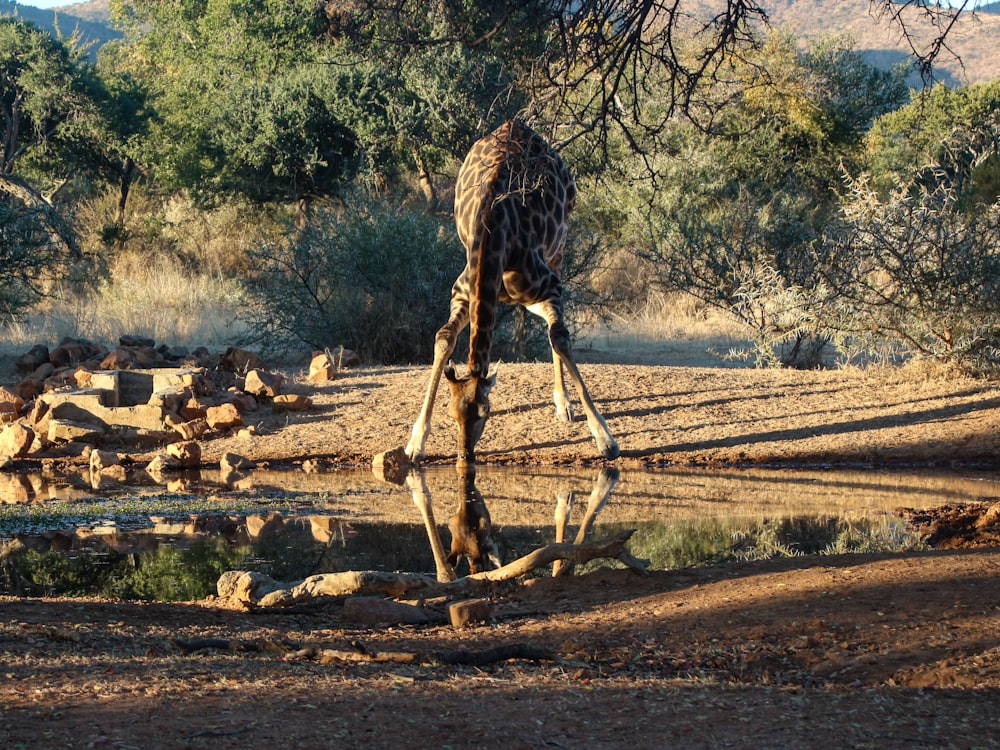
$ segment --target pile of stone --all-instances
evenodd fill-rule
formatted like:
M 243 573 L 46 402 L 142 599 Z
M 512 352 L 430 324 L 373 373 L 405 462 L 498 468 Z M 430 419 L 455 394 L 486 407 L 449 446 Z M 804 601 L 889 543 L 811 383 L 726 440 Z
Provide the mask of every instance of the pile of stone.
M 113 442 L 139 448 L 169 445 L 166 453 L 156 459 L 157 470 L 193 468 L 202 462 L 197 441 L 211 435 L 244 429 L 244 414 L 257 410 L 263 401 L 276 411 L 301 411 L 312 407 L 311 399 L 303 395 L 283 393 L 284 375 L 270 370 L 257 353 L 233 347 L 214 358 L 204 347 L 190 352 L 180 347 L 156 346 L 152 340 L 135 336 L 122 336 L 113 352 L 83 340 L 65 339 L 53 351 L 40 344 L 16 359 L 16 367 L 27 376 L 12 388 L 0 388 L 0 462 L 32 455 L 45 456 L 82 455 L 87 448 Z M 352 352 L 314 352 L 308 381 L 318 384 L 335 378 L 339 368 L 357 362 Z M 238 457 L 232 457 L 233 465 L 247 467 Z M 108 466 L 95 471 L 119 471 Z

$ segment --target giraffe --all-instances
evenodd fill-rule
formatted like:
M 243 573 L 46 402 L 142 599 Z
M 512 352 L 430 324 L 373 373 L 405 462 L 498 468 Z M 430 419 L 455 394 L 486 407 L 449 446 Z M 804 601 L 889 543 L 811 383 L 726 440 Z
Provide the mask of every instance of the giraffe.
M 490 354 L 499 302 L 521 305 L 547 322 L 554 369 L 554 399 L 557 418 L 569 422 L 574 418 L 564 381 L 564 368 L 577 389 L 590 431 L 602 456 L 609 459 L 619 456 L 619 447 L 593 401 L 572 356 L 569 333 L 563 318 L 562 286 L 559 275 L 567 231 L 567 221 L 576 199 L 575 183 L 559 154 L 540 136 L 517 120 L 505 123 L 473 145 L 460 170 L 456 186 L 455 217 L 458 234 L 466 250 L 467 264 L 452 287 L 449 319 L 435 336 L 434 360 L 425 397 L 405 451 L 414 463 L 423 458 L 436 394 L 442 373 L 448 379 L 451 392 L 448 413 L 457 422 L 459 437 L 458 464 L 475 463 L 475 449 L 489 414 L 489 394 L 496 381 L 496 369 L 490 369 Z M 467 324 L 470 328 L 468 374 L 460 377 L 450 359 L 458 336 Z

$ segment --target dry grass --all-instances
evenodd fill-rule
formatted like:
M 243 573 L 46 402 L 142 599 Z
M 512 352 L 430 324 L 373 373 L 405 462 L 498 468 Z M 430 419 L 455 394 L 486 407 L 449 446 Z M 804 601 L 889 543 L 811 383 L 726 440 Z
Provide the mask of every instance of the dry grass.
M 243 299 L 242 286 L 236 281 L 223 275 L 188 270 L 176 257 L 162 255 L 151 259 L 132 253 L 124 253 L 113 261 L 108 278 L 91 287 L 61 287 L 53 290 L 50 297 L 23 320 L 9 324 L 0 330 L 0 345 L 7 349 L 25 349 L 37 343 L 53 345 L 65 337 L 81 338 L 108 345 L 115 343 L 122 334 L 142 335 L 170 345 L 217 346 L 228 344 L 243 330 L 239 315 Z
M 746 361 L 730 358 L 729 353 L 747 343 L 737 323 L 718 310 L 705 305 L 690 295 L 651 292 L 644 304 L 628 314 L 616 314 L 609 320 L 595 320 L 582 325 L 576 337 L 575 351 L 581 361 L 596 363 L 664 364 L 689 366 L 746 367 Z

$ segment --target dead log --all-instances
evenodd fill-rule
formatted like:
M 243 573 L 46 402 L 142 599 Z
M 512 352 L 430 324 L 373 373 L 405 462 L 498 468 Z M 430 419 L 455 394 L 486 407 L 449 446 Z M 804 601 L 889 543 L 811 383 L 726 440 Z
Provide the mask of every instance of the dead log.
M 581 543 L 554 543 L 538 549 L 498 569 L 474 574 L 454 581 L 439 582 L 429 575 L 372 571 L 353 571 L 315 575 L 298 582 L 285 583 L 279 582 L 262 573 L 242 571 L 226 571 L 219 579 L 217 585 L 219 596 L 248 608 L 285 607 L 320 598 L 379 594 L 393 598 L 416 592 L 429 596 L 442 595 L 465 595 L 488 588 L 491 584 L 515 579 L 561 559 L 578 564 L 601 558 L 617 559 L 634 571 L 646 574 L 649 561 L 636 559 L 624 547 L 635 530 L 626 530 L 608 539 Z
M 217 588 L 220 597 L 234 601 L 246 607 L 284 607 L 323 597 L 332 597 L 379 594 L 392 597 L 397 597 L 436 585 L 435 579 L 427 575 L 373 571 L 352 571 L 314 575 L 301 581 L 289 583 L 279 582 L 263 573 L 242 571 L 227 571 L 218 579 Z

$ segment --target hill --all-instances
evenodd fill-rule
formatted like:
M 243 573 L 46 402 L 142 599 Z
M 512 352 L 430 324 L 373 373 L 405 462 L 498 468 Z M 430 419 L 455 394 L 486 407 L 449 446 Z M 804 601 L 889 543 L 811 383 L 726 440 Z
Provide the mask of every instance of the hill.
M 108 0 L 94 0 L 61 7 L 54 10 L 45 10 L 17 3 L 12 0 L 0 0 L 0 16 L 15 15 L 33 23 L 40 28 L 54 33 L 58 32 L 65 36 L 69 36 L 76 30 L 79 34 L 83 43 L 92 44 L 91 57 L 95 55 L 97 49 L 108 42 L 121 37 L 121 33 L 114 29 L 110 22 Z
M 870 62 L 881 67 L 913 60 L 899 30 L 870 14 L 870 0 L 840 0 L 834 3 L 821 0 L 763 0 L 762 5 L 768 13 L 774 27 L 785 30 L 806 39 L 845 35 L 853 39 L 857 47 Z M 943 53 L 936 72 L 938 79 L 952 86 L 987 82 L 1000 77 L 1000 55 L 995 54 L 996 41 L 1000 36 L 1000 1 L 978 5 L 977 14 L 964 15 L 949 36 L 949 45 L 953 54 Z M 93 42 L 95 48 L 122 35 L 111 26 L 108 0 L 93 0 L 65 5 L 53 11 L 18 4 L 12 0 L 0 0 L 0 15 L 17 14 L 45 29 L 54 30 L 57 25 L 64 35 L 78 29 L 85 41 Z M 920 79 L 914 74 L 910 85 L 920 86 Z M 709 0 L 709 5 L 715 5 L 719 0 Z
M 880 67 L 913 60 L 898 29 L 870 14 L 870 0 L 840 0 L 834 3 L 820 0 L 763 0 L 762 5 L 768 13 L 774 26 L 807 39 L 841 35 L 849 36 L 854 40 L 858 51 L 863 52 L 869 61 Z M 948 42 L 953 54 L 943 53 L 935 71 L 936 78 L 952 86 L 989 82 L 1000 77 L 1000 55 L 996 55 L 996 45 L 1000 35 L 1000 1 L 979 7 L 976 14 L 963 15 L 949 35 Z M 919 76 L 914 75 L 910 85 L 920 86 Z M 921 27 L 915 15 L 911 15 L 914 29 Z M 926 43 L 931 40 L 928 33 L 920 42 Z

